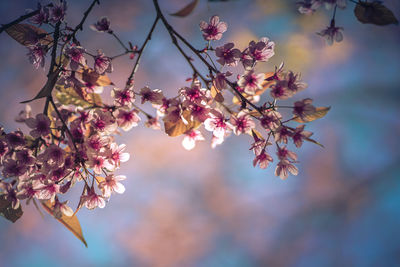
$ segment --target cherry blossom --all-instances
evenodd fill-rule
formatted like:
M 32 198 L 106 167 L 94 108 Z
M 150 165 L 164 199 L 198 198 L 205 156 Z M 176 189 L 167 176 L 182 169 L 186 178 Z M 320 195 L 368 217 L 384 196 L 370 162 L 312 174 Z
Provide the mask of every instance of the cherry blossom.
M 220 20 L 218 16 L 212 16 L 209 21 L 209 23 L 202 21 L 200 23 L 200 28 L 203 33 L 203 35 L 204 39 L 208 41 L 213 40 L 219 40 L 222 38 L 222 34 L 227 31 L 227 23 L 223 22 L 220 22 Z
M 191 130 L 187 132 L 186 132 L 184 137 L 182 141 L 182 146 L 187 150 L 191 150 L 195 147 L 196 143 L 196 141 L 201 141 L 205 140 L 203 136 L 200 131 L 196 130 Z

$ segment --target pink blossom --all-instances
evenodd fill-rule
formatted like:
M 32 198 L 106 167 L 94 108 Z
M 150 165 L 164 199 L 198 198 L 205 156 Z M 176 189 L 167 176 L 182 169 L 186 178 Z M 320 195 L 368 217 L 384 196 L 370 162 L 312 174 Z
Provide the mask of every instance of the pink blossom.
M 0 182 L 0 189 L 4 191 L 2 195 L 4 195 L 6 200 L 10 201 L 13 209 L 17 209 L 20 207 L 20 203 L 15 190 L 10 183 Z
M 277 81 L 271 88 L 270 94 L 274 99 L 278 99 L 283 100 L 287 99 L 293 95 L 293 94 L 287 87 L 287 82 L 284 80 L 280 80 L 282 81 Z
M 192 114 L 193 118 L 200 122 L 204 122 L 209 116 L 209 108 L 203 105 L 194 104 L 190 106 L 191 116 Z
M 53 168 L 60 167 L 64 163 L 65 155 L 65 151 L 61 148 L 54 144 L 51 144 L 50 146 L 46 148 L 44 152 L 38 156 L 39 159 L 47 165 L 51 166 Z
M 261 139 L 257 138 L 253 144 L 251 145 L 250 150 L 253 150 L 253 153 L 257 156 L 261 154 L 264 151 L 267 144 L 267 141 L 265 139 Z M 269 145 L 272 143 L 268 143 Z
M 289 72 L 285 74 L 285 80 L 287 83 L 287 87 L 291 92 L 296 93 L 303 90 L 307 87 L 307 84 L 303 82 L 300 81 L 300 74 L 294 74 L 293 72 L 289 71 Z
M 296 128 L 293 134 L 293 141 L 296 146 L 296 147 L 300 148 L 303 143 L 303 139 L 309 138 L 313 133 L 308 131 L 304 131 L 305 126 L 304 124 L 297 127 Z
M 319 35 L 325 38 L 327 44 L 329 45 L 333 45 L 334 41 L 338 42 L 338 43 L 342 41 L 343 39 L 343 28 L 341 27 L 336 27 L 333 22 L 331 25 L 325 29 L 320 32 L 316 33 Z
M 180 92 L 184 97 L 184 98 L 190 102 L 195 103 L 201 104 L 202 102 L 207 100 L 206 95 L 206 89 L 202 89 L 199 84 L 193 84 L 193 86 L 191 87 L 186 87 L 180 90 Z
M 104 133 L 105 134 L 109 134 L 113 132 L 117 129 L 117 124 L 114 118 L 111 113 L 112 112 L 106 112 L 98 110 L 93 111 L 93 120 L 91 121 L 91 125 L 97 130 Z
M 257 155 L 253 161 L 253 164 L 254 168 L 258 163 L 261 169 L 264 169 L 268 167 L 269 163 L 269 162 L 273 162 L 273 158 L 263 150 L 260 154 Z
M 97 195 L 94 191 L 94 189 L 91 189 L 86 195 L 82 195 L 81 198 L 81 202 L 87 209 L 91 210 L 97 208 L 95 207 L 104 208 L 105 206 L 105 201 L 103 196 L 99 195 Z
M 238 84 L 240 87 L 244 89 L 244 92 L 250 95 L 254 95 L 257 89 L 262 89 L 262 85 L 261 85 L 264 80 L 264 74 L 260 73 L 259 74 L 255 74 L 253 68 L 252 70 L 246 71 L 244 75 L 239 79 Z
M 93 154 L 91 154 L 88 161 L 87 162 L 88 166 L 93 169 L 93 171 L 97 174 L 101 174 L 103 168 L 109 170 L 113 170 L 114 168 L 114 167 L 104 156 Z
M 264 62 L 268 61 L 274 54 L 274 51 L 275 43 L 271 41 L 266 37 L 262 37 L 259 42 L 251 41 L 249 44 L 248 48 L 246 48 L 242 54 L 242 62 L 245 68 L 253 67 L 253 66 L 257 61 Z
M 135 94 L 133 90 L 129 88 L 125 89 L 114 88 L 111 93 L 111 95 L 114 99 L 115 103 L 119 106 L 125 107 L 125 106 L 130 108 L 134 102 L 135 100 Z
M 280 160 L 284 160 L 285 159 L 295 161 L 297 161 L 297 154 L 293 152 L 288 150 L 286 146 L 282 147 L 279 147 L 277 151 L 277 155 Z
M 128 161 L 130 157 L 129 153 L 123 152 L 125 150 L 126 146 L 125 144 L 122 144 L 118 146 L 118 144 L 114 143 L 113 142 L 110 146 L 110 148 L 107 153 L 107 157 L 110 159 L 114 166 L 120 166 L 120 163 Z
M 145 126 L 152 129 L 156 130 L 160 130 L 161 129 L 161 125 L 159 121 L 159 118 L 157 117 L 153 117 L 149 118 L 145 123 Z
M 4 177 L 14 177 L 23 175 L 27 170 L 27 166 L 25 165 L 23 165 L 14 160 L 10 158 L 8 159 L 6 159 L 3 163 L 3 170 L 2 172 Z
M 58 184 L 54 183 L 46 184 L 42 184 L 39 182 L 34 186 L 34 190 L 36 190 L 37 191 L 35 195 L 36 198 L 42 200 L 51 200 L 51 202 L 53 202 L 56 196 L 56 194 L 60 193 L 60 187 Z
M 49 8 L 49 18 L 50 22 L 55 23 L 60 22 L 58 21 L 63 21 L 65 16 L 67 7 L 66 2 L 67 1 L 62 1 L 58 3 L 53 3 L 53 6 Z
M 26 142 L 23 134 L 21 131 L 15 131 L 6 135 L 6 138 L 5 138 L 9 146 L 13 148 L 18 148 L 24 146 Z
M 73 210 L 67 205 L 67 203 L 69 201 L 61 202 L 57 199 L 56 198 L 53 208 L 53 214 L 55 218 L 60 218 L 64 215 L 68 217 L 70 217 L 74 214 Z
M 89 138 L 86 141 L 86 145 L 89 150 L 92 150 L 98 152 L 102 149 L 107 145 L 108 141 L 105 137 L 102 137 L 96 134 L 94 135 L 93 135 Z
M 37 45 L 28 46 L 29 51 L 27 55 L 28 55 L 30 63 L 33 64 L 36 69 L 37 69 L 40 67 L 42 67 L 43 68 L 45 64 L 45 58 L 47 51 L 47 46 L 39 43 L 35 44 Z
M 148 87 L 146 86 L 140 90 L 140 94 L 142 97 L 141 103 L 143 104 L 144 103 L 147 101 L 151 102 L 153 104 L 162 104 L 163 102 L 164 97 L 161 90 L 160 89 L 156 89 L 152 90 Z
M 91 29 L 100 32 L 107 32 L 112 33 L 112 31 L 110 29 L 110 20 L 106 17 L 101 17 L 96 23 L 90 26 Z
M 78 69 L 79 65 L 86 65 L 86 60 L 84 56 L 85 49 L 83 47 L 77 46 L 67 46 L 65 50 L 65 54 L 72 60 L 71 64 L 75 62 L 75 63 L 80 64 L 74 67 Z
M 281 142 L 287 144 L 288 142 L 288 138 L 292 137 L 292 134 L 287 127 L 283 126 L 281 126 L 276 129 L 274 137 L 276 142 Z
M 46 136 L 46 135 L 50 134 L 50 119 L 45 115 L 41 113 L 37 114 L 35 119 L 33 118 L 28 118 L 25 122 L 28 126 L 29 127 L 33 129 L 30 133 L 34 138 L 38 138 L 42 136 Z
M 35 157 L 33 157 L 33 151 L 28 149 L 23 149 L 16 152 L 16 159 L 18 160 L 19 164 L 29 166 L 33 165 L 35 162 Z
M 233 132 L 234 130 L 235 135 L 239 135 L 242 133 L 248 133 L 252 130 L 251 129 L 255 128 L 255 124 L 253 120 L 250 117 L 247 110 L 242 110 L 236 115 L 238 116 L 231 116 L 230 122 L 233 127 Z
M 203 34 L 204 39 L 208 41 L 213 40 L 219 40 L 222 38 L 222 34 L 227 30 L 227 24 L 224 22 L 220 22 L 220 20 L 218 16 L 212 16 L 210 19 L 209 23 L 205 22 L 206 21 L 201 21 L 199 26 Z
M 195 147 L 196 143 L 196 141 L 200 141 L 205 140 L 203 136 L 200 131 L 196 130 L 192 129 L 194 130 L 188 130 L 190 131 L 186 132 L 182 142 L 183 147 L 187 150 L 191 150 Z
M 21 200 L 26 199 L 30 199 L 34 197 L 37 193 L 37 190 L 33 189 L 33 187 L 32 183 L 28 182 L 30 183 L 20 183 L 18 186 L 18 192 L 16 193 L 16 197 Z
M 218 57 L 217 62 L 221 64 L 221 65 L 236 66 L 238 61 L 240 60 L 241 54 L 240 50 L 235 48 L 236 49 L 233 49 L 234 45 L 234 43 L 228 43 L 223 46 L 218 47 L 215 49 L 215 53 L 217 57 Z
M 30 22 L 34 24 L 38 24 L 39 26 L 43 24 L 48 22 L 49 12 L 48 8 L 43 6 L 39 3 L 38 2 L 38 7 L 39 13 L 38 13 L 30 18 L 29 21 Z
M 99 50 L 97 56 L 95 56 L 94 61 L 94 69 L 98 74 L 102 75 L 106 72 L 111 73 L 113 70 L 111 59 L 111 58 L 108 57 L 103 53 Z
M 272 110 L 268 111 L 267 111 L 261 119 L 260 122 L 262 127 L 269 130 L 273 131 L 277 129 L 281 124 L 282 115 L 279 112 Z
M 305 0 L 303 1 L 297 1 L 298 9 L 300 13 L 309 15 L 313 13 L 319 8 L 321 4 L 321 0 Z
M 217 137 L 213 135 L 211 142 L 211 146 L 213 149 L 217 146 L 222 144 L 224 140 L 224 137 Z
M 213 132 L 213 135 L 218 138 L 222 138 L 224 137 L 226 132 L 230 130 L 232 127 L 227 121 L 222 113 L 218 111 L 214 110 L 210 113 L 210 117 L 205 120 L 204 123 L 205 129 L 209 131 Z
M 275 175 L 281 177 L 279 178 L 284 179 L 288 178 L 289 172 L 293 175 L 297 175 L 298 174 L 298 170 L 297 167 L 292 164 L 287 160 L 281 160 L 277 165 L 275 171 Z
M 19 114 L 15 117 L 15 121 L 17 122 L 24 123 L 26 120 L 27 119 L 31 117 L 32 116 L 32 112 L 31 107 L 30 105 L 26 105 L 24 110 L 20 111 Z
M 112 192 L 117 192 L 115 193 L 121 194 L 125 192 L 125 188 L 123 184 L 119 182 L 126 179 L 126 176 L 120 175 L 115 176 L 113 175 L 109 175 L 107 176 L 106 176 L 104 181 L 100 182 L 99 187 L 102 191 L 104 197 L 108 198 L 110 197 Z
M 134 109 L 131 110 L 119 109 L 115 112 L 115 114 L 118 126 L 124 130 L 124 131 L 128 131 L 133 127 L 139 126 L 138 125 L 138 123 L 141 119 L 138 114 L 138 110 Z

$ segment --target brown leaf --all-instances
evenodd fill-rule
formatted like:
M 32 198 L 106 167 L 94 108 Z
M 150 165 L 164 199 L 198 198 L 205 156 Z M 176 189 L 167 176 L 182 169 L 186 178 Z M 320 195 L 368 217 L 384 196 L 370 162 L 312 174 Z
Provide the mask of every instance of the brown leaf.
M 354 10 L 354 14 L 361 23 L 368 24 L 373 24 L 382 26 L 392 24 L 398 24 L 398 21 L 392 11 L 378 1 L 371 2 L 361 1 L 356 5 Z
M 20 205 L 17 209 L 13 209 L 12 206 L 12 202 L 6 199 L 5 196 L 6 195 L 1 195 L 0 198 L 0 215 L 4 217 L 8 220 L 14 223 L 15 222 L 22 216 L 23 212 L 21 207 Z
M 48 45 L 52 43 L 53 42 L 53 38 L 44 30 L 35 26 L 28 24 L 16 24 L 12 26 L 5 30 L 6 31 L 8 35 L 21 44 L 25 46 L 34 45 L 38 42 L 39 42 L 44 45 Z
M 224 98 L 221 92 L 214 86 L 212 86 L 210 90 L 211 95 L 215 100 L 216 101 L 220 103 L 224 102 Z
M 292 119 L 297 122 L 302 123 L 310 122 L 323 117 L 327 114 L 330 109 L 330 107 L 317 107 L 314 113 L 310 114 L 307 115 L 302 118 L 299 117 Z
M 47 201 L 41 203 L 44 209 L 56 219 L 61 223 L 79 239 L 83 242 L 87 248 L 87 244 L 83 236 L 82 230 L 78 219 L 75 215 L 69 217 L 62 214 L 61 218 L 56 218 L 54 215 L 53 207 L 53 203 L 50 202 L 52 201 Z
M 193 9 L 194 10 L 198 3 L 198 0 L 194 0 L 178 11 L 172 14 L 170 14 L 171 16 L 184 17 L 185 17 L 192 13 Z
M 79 78 L 84 81 L 84 82 L 89 83 L 95 86 L 104 86 L 113 85 L 112 81 L 111 81 L 107 75 L 101 75 L 99 74 L 94 70 L 90 68 L 85 67 L 85 68 L 76 72 L 77 73 Z
M 195 120 L 196 121 L 191 121 L 190 118 L 190 111 L 186 110 L 183 112 L 183 116 L 188 123 L 186 124 L 183 122 L 181 118 L 175 122 L 172 122 L 164 121 L 164 125 L 165 131 L 169 136 L 173 137 L 181 135 L 188 131 L 188 130 L 197 128 L 201 123 Z

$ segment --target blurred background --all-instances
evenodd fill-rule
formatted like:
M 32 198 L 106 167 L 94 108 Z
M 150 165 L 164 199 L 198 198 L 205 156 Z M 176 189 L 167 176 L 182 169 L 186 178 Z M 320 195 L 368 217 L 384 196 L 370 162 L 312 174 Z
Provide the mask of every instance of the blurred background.
M 336 25 L 344 27 L 344 41 L 330 47 L 315 33 L 328 26 L 332 12 L 321 9 L 311 17 L 299 14 L 293 1 L 273 0 L 240 0 L 216 3 L 201 0 L 194 12 L 186 18 L 167 17 L 172 25 L 198 48 L 205 47 L 197 24 L 215 14 L 228 23 L 228 30 L 217 46 L 231 40 L 242 49 L 251 41 L 267 36 L 276 43 L 276 53 L 269 63 L 260 64 L 258 71 L 270 71 L 283 60 L 288 69 L 301 73 L 310 88 L 296 95 L 296 99 L 312 97 L 316 106 L 332 106 L 328 116 L 307 125 L 325 149 L 308 142 L 298 151 L 300 174 L 283 181 L 273 175 L 274 164 L 266 170 L 252 167 L 253 154 L 249 151 L 250 136 L 231 137 L 220 147 L 210 149 L 210 136 L 189 153 L 181 145 L 181 137 L 171 138 L 162 132 L 140 126 L 124 134 L 117 141 L 127 144 L 131 158 L 118 172 L 127 176 L 125 194 L 112 196 L 105 209 L 82 210 L 77 214 L 89 247 L 85 248 L 66 228 L 46 213 L 44 220 L 32 205 L 25 206 L 23 217 L 14 224 L 0 217 L 0 266 L 225 266 L 229 267 L 262 266 L 398 266 L 400 262 L 400 119 L 400 31 L 398 26 L 361 25 L 353 15 L 353 2 L 345 11 L 337 10 Z M 47 70 L 36 70 L 28 63 L 27 50 L 4 33 L 0 37 L 0 121 L 8 132 L 22 126 L 14 122 L 15 115 L 25 107 L 18 102 L 32 98 L 44 83 Z M 104 15 L 111 19 L 111 28 L 126 42 L 141 45 L 155 17 L 151 1 L 103 0 L 88 17 L 84 32 L 77 35 L 83 46 L 93 52 L 100 48 L 109 56 L 123 52 L 117 42 L 108 35 L 91 31 L 88 26 Z M 136 89 L 146 85 L 164 90 L 166 96 L 173 96 L 177 89 L 188 84 L 185 79 L 191 76 L 191 70 L 172 44 L 163 26 L 159 24 L 144 54 L 136 79 Z M 36 8 L 35 0 L 0 1 L 0 23 L 7 23 L 24 13 L 26 8 Z M 134 62 L 127 57 L 116 59 L 111 77 L 117 86 L 123 86 Z M 69 1 L 67 10 L 69 25 L 75 26 L 91 1 Z M 190 0 L 161 0 L 160 5 L 165 14 L 174 13 Z M 400 1 L 386 0 L 385 4 L 400 18 Z M 42 110 L 43 101 L 32 103 L 34 114 Z

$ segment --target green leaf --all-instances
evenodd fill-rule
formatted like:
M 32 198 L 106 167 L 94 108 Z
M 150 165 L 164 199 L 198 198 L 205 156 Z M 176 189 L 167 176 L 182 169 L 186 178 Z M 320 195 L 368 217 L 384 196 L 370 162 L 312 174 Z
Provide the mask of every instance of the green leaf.
M 5 30 L 6 31 L 8 35 L 21 44 L 25 46 L 34 45 L 38 42 L 39 42 L 44 45 L 48 45 L 52 43 L 53 42 L 53 38 L 44 30 L 35 26 L 28 24 L 16 24 L 12 26 Z
M 361 23 L 368 24 L 373 24 L 382 26 L 392 24 L 398 24 L 398 21 L 392 11 L 385 6 L 379 1 L 369 2 L 364 1 L 360 1 L 356 6 L 354 10 L 354 14 Z
M 46 201 L 41 203 L 44 209 L 56 219 L 61 223 L 70 231 L 80 240 L 81 240 L 86 247 L 88 246 L 86 241 L 84 238 L 80 224 L 78 218 L 74 215 L 70 217 L 67 216 L 63 214 L 60 218 L 54 216 L 54 210 L 53 205 L 50 201 Z
M 21 207 L 20 205 L 17 209 L 13 209 L 12 206 L 12 202 L 6 199 L 5 195 L 1 195 L 0 198 L 0 215 L 4 217 L 8 220 L 14 223 L 15 222 L 22 216 L 23 212 Z

